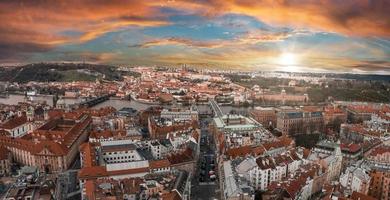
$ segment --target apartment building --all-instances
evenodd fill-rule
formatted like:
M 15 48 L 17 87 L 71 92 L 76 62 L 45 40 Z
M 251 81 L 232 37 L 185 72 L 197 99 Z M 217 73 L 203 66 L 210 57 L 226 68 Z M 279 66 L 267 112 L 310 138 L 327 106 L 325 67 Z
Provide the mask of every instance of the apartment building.
M 280 109 L 277 114 L 277 123 L 276 128 L 282 132 L 282 134 L 286 135 L 303 134 L 308 134 L 312 133 L 321 132 L 324 130 L 324 120 L 322 111 L 315 110 L 293 109 Z

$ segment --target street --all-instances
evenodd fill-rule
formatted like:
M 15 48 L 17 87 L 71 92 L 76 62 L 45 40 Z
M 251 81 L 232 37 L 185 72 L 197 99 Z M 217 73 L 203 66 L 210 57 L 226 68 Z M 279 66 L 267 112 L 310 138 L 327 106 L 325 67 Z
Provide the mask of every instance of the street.
M 200 120 L 201 126 L 201 131 L 200 154 L 198 163 L 198 167 L 195 173 L 194 178 L 192 181 L 192 195 L 191 199 L 200 200 L 206 200 L 219 199 L 219 187 L 217 173 L 217 168 L 215 160 L 214 140 L 213 136 L 209 133 L 208 129 L 208 125 L 212 119 L 208 117 Z

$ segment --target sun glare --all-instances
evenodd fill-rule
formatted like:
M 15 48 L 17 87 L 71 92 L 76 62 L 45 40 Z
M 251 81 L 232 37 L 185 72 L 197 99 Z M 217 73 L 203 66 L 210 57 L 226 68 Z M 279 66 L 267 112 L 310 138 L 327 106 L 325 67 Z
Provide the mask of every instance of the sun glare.
M 291 53 L 284 53 L 279 56 L 278 61 L 279 64 L 282 65 L 282 70 L 285 71 L 289 71 L 291 72 L 296 71 L 298 70 L 297 66 L 298 62 L 297 57 L 295 54 Z
M 280 55 L 279 60 L 279 61 L 281 65 L 284 65 L 288 66 L 297 64 L 296 61 L 297 61 L 296 59 L 296 55 L 291 53 L 284 53 Z

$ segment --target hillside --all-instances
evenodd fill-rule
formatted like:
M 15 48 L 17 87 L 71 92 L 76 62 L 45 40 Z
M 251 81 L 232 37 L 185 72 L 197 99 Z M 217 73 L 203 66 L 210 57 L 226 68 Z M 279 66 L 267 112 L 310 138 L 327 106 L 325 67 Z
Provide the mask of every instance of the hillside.
M 0 81 L 4 81 L 24 83 L 31 81 L 45 82 L 56 81 L 62 81 L 66 82 L 71 81 L 93 81 L 97 78 L 103 78 L 107 80 L 122 80 L 122 76 L 116 69 L 116 67 L 107 65 L 100 65 L 81 63 L 40 63 L 36 64 L 30 64 L 22 66 L 16 67 L 6 67 L 0 68 Z

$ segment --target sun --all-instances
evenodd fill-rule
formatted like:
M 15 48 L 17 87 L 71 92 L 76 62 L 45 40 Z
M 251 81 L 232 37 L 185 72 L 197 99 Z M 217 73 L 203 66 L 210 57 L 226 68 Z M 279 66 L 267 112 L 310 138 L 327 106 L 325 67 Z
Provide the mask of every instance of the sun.
M 292 72 L 293 72 L 299 71 L 298 62 L 298 57 L 296 54 L 292 53 L 284 53 L 280 55 L 277 62 L 278 62 L 279 65 L 281 65 L 283 71 Z
M 281 65 L 288 66 L 292 66 L 297 64 L 297 59 L 295 54 L 291 53 L 284 53 L 282 54 L 281 54 L 279 58 L 279 62 Z

